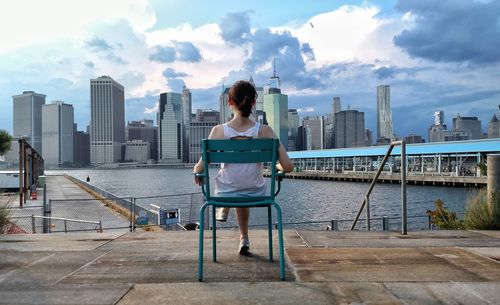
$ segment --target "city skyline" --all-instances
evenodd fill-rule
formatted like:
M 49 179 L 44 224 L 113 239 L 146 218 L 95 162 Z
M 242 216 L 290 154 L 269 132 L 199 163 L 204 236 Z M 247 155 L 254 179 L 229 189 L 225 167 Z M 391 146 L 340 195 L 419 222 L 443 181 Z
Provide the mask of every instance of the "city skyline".
M 283 92 L 289 96 L 289 108 L 296 109 L 301 116 L 322 115 L 330 113 L 332 97 L 339 96 L 343 103 L 365 113 L 366 127 L 376 131 L 376 85 L 390 84 L 393 131 L 399 137 L 414 133 L 426 136 L 428 127 L 432 124 L 434 110 L 445 110 L 447 124 L 451 127 L 451 120 L 458 112 L 462 116 L 476 116 L 483 122 L 482 131 L 487 132 L 487 124 L 500 103 L 500 88 L 498 81 L 500 30 L 497 25 L 500 3 L 492 1 L 404 1 L 318 1 L 314 3 L 296 2 L 292 4 L 255 2 L 242 7 L 229 2 L 223 3 L 224 9 L 216 9 L 203 2 L 184 4 L 174 1 L 164 4 L 143 1 L 110 3 L 97 7 L 97 2 L 75 2 L 70 7 L 62 1 L 58 7 L 58 18 L 51 18 L 56 13 L 53 5 L 39 4 L 35 0 L 8 4 L 1 14 L 4 27 L 26 12 L 21 7 L 30 7 L 40 15 L 10 31 L 0 48 L 0 128 L 12 131 L 12 108 L 8 102 L 13 95 L 30 90 L 48 95 L 48 100 L 62 100 L 75 105 L 75 123 L 83 127 L 90 123 L 90 114 L 88 80 L 106 73 L 125 86 L 126 121 L 155 117 L 157 100 L 161 92 L 181 92 L 183 84 L 191 90 L 194 109 L 217 109 L 222 86 L 230 86 L 234 81 L 252 76 L 257 86 L 264 86 L 272 73 L 272 60 L 276 57 L 276 70 L 283 82 Z M 67 27 L 61 27 L 59 18 L 68 18 Z M 45 20 L 59 20 L 56 24 Z

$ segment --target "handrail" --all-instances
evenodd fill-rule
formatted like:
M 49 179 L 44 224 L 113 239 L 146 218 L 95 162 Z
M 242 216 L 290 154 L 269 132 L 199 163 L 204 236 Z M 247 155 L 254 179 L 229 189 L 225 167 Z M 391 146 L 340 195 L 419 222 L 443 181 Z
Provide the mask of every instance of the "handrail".
M 406 191 L 406 144 L 404 140 L 391 142 L 387 152 L 384 157 L 375 176 L 372 181 L 361 205 L 351 227 L 351 230 L 354 230 L 358 220 L 365 206 L 367 207 L 367 230 L 370 230 L 370 221 L 369 198 L 371 193 L 387 161 L 390 156 L 393 149 L 397 145 L 401 145 L 401 207 L 402 211 L 401 215 L 402 219 L 402 234 L 405 235 L 407 234 L 407 213 L 406 198 L 407 200 Z

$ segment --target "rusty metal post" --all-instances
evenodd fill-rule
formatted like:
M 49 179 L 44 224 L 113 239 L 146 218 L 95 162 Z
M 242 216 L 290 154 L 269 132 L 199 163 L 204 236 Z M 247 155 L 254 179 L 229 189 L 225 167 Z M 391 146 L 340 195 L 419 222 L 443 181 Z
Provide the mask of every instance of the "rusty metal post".
M 487 156 L 487 196 L 488 208 L 493 219 L 493 223 L 500 226 L 500 154 L 491 154 Z
M 24 139 L 23 152 L 23 175 L 23 204 L 26 204 L 27 186 L 27 158 L 28 156 L 26 147 L 27 143 Z
M 22 139 L 21 139 L 17 142 L 19 142 L 19 191 L 20 203 L 20 207 L 23 207 L 23 162 L 23 155 L 24 157 L 23 150 L 23 146 L 24 144 Z

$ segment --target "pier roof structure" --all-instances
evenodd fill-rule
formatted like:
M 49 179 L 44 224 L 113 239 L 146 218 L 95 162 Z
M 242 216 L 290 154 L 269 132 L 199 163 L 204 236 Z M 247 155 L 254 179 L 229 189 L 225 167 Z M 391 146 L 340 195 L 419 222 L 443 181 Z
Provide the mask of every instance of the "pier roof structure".
M 487 154 L 500 152 L 500 138 L 488 139 L 462 141 L 444 142 L 437 142 L 417 144 L 406 144 L 406 154 L 410 156 L 413 155 L 430 155 L 445 154 L 449 155 L 460 154 Z M 293 151 L 288 153 L 291 159 L 318 158 L 354 157 L 377 156 L 384 156 L 388 150 L 388 146 L 371 146 L 364 147 L 337 149 L 302 151 Z M 401 151 L 399 145 L 392 150 L 392 155 L 400 155 Z

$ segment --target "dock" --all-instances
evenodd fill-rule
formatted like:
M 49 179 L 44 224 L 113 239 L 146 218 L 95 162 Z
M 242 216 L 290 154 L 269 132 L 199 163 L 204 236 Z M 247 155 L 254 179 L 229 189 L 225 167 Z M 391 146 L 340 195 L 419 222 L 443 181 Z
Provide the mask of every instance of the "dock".
M 407 184 L 418 185 L 443 186 L 460 187 L 485 187 L 487 184 L 487 177 L 467 176 L 458 176 L 428 173 L 424 174 L 410 172 L 407 175 Z M 375 176 L 376 172 L 351 171 L 341 172 L 341 173 L 326 171 L 311 171 L 292 172 L 286 174 L 286 178 L 295 179 L 323 180 L 357 182 L 371 182 Z M 401 180 L 401 176 L 400 173 L 385 173 L 385 172 L 380 175 L 378 182 L 380 183 L 399 184 Z M 265 176 L 269 176 L 269 173 L 264 173 Z

